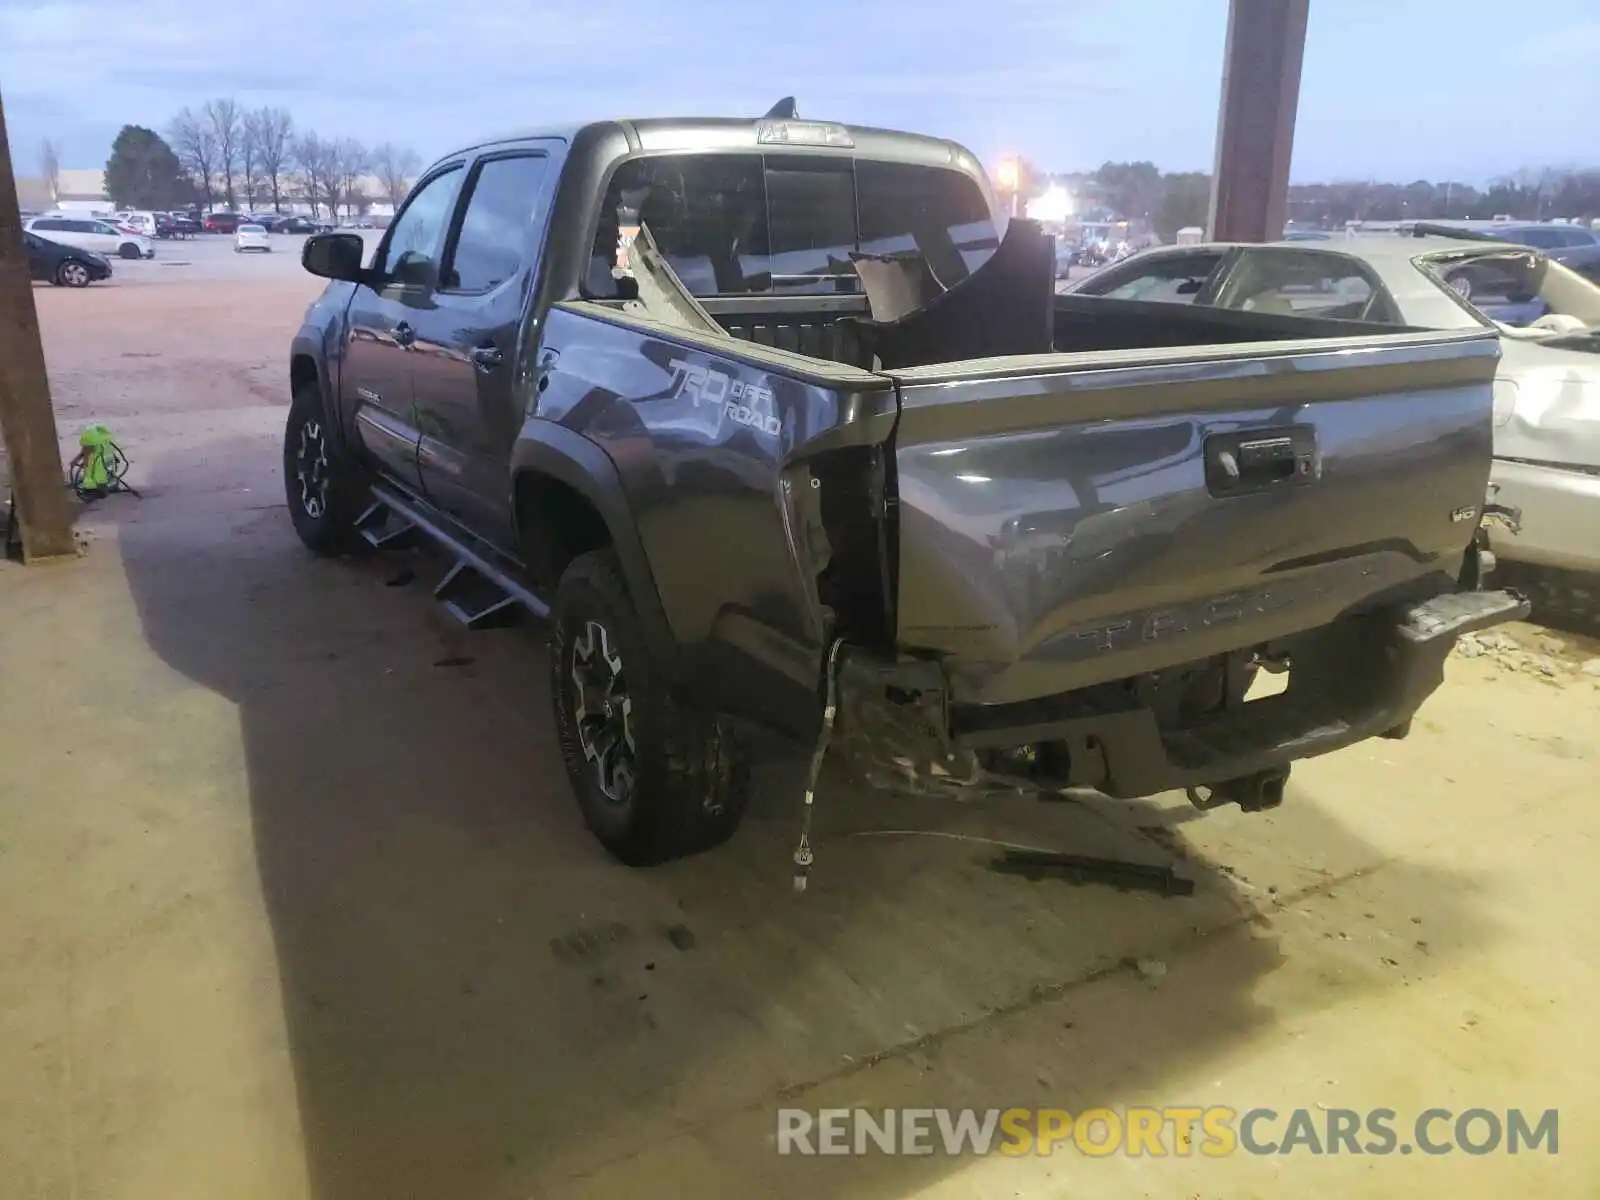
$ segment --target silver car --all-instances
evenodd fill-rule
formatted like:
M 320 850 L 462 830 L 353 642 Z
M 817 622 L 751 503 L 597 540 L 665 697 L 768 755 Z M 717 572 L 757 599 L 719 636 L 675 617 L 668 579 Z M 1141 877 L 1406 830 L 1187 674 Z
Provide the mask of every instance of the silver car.
M 1246 245 L 1211 243 L 1146 251 L 1067 286 L 1064 291 L 1148 302 L 1193 304 L 1435 328 L 1497 327 L 1502 335 L 1502 358 L 1495 385 L 1495 454 L 1491 490 L 1494 502 L 1522 510 L 1519 532 L 1493 530 L 1493 547 L 1500 561 L 1542 568 L 1547 591 L 1552 573 L 1582 573 L 1559 584 L 1569 597 L 1574 590 L 1586 601 L 1600 571 L 1600 287 L 1528 246 L 1433 236 L 1401 237 L 1390 234 L 1305 242 Z

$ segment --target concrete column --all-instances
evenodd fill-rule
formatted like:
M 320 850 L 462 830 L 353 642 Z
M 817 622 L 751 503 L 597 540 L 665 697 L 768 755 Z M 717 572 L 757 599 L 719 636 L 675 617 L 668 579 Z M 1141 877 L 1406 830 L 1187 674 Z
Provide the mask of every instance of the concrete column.
M 1279 240 L 1287 214 L 1287 195 L 1309 0 L 1231 0 L 1209 219 L 1212 240 L 1254 242 Z
M 27 260 L 3 107 L 0 102 L 0 429 L 5 447 L 10 486 L 20 521 L 23 558 L 27 562 L 69 557 L 76 555 L 71 507 L 65 481 Z M 6 493 L 0 488 L 0 536 L 4 531 Z

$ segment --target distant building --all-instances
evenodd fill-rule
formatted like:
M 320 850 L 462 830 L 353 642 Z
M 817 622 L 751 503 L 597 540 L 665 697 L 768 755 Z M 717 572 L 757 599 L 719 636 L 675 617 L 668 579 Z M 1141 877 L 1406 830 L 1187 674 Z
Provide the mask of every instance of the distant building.
M 108 214 L 115 210 L 112 202 L 105 190 L 104 169 L 63 169 L 58 173 L 58 190 L 54 199 L 54 208 L 66 212 L 78 212 Z
M 44 181 L 29 181 L 36 185 L 21 202 L 24 209 L 41 211 L 50 210 L 108 215 L 115 211 L 114 203 L 106 191 L 103 169 L 62 169 L 59 173 L 59 192 L 52 198 Z M 376 176 L 364 175 L 357 182 L 357 190 L 364 199 L 350 205 L 341 205 L 337 216 L 344 218 L 367 217 L 377 219 L 392 217 L 395 207 L 386 200 L 376 199 L 384 194 L 384 187 Z M 313 211 L 300 180 L 280 180 L 280 211 L 292 214 L 311 215 Z M 213 208 L 225 208 L 225 180 L 218 176 L 213 181 Z M 252 207 L 258 212 L 272 208 L 270 191 L 258 187 Z M 241 211 L 248 208 L 237 176 L 233 182 L 236 202 Z M 18 180 L 20 196 L 24 181 Z M 318 211 L 325 209 L 326 204 L 319 204 Z

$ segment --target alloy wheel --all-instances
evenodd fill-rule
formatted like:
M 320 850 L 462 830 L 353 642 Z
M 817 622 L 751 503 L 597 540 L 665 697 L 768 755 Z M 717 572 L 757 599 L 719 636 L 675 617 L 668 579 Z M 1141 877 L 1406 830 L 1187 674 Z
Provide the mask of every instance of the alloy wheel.
M 320 519 L 327 509 L 328 475 L 328 461 L 326 440 L 319 421 L 310 418 L 301 427 L 296 459 L 296 477 L 299 484 L 301 505 L 311 519 Z
M 623 803 L 631 797 L 635 780 L 636 748 L 631 721 L 632 703 L 628 693 L 623 662 L 606 627 L 597 620 L 587 620 L 580 636 L 572 641 L 570 676 L 573 690 L 574 720 L 580 744 L 600 790 L 612 802 Z

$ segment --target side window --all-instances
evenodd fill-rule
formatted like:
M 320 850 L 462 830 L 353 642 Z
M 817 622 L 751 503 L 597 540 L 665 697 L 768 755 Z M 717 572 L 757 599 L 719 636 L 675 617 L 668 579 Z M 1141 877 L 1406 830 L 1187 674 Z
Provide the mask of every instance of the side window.
M 1290 315 L 1401 323 L 1396 305 L 1382 285 L 1359 260 L 1342 253 L 1269 247 L 1248 249 L 1215 299 L 1216 307 Z
M 858 281 L 849 256 L 856 247 L 855 185 L 849 163 L 786 163 L 781 159 L 767 159 L 765 175 L 773 292 L 803 293 L 857 290 Z
M 442 278 L 442 288 L 467 292 L 487 291 L 513 276 L 522 267 L 524 250 L 549 162 L 545 156 L 521 155 L 487 160 L 477 168 L 461 224 L 447 257 Z
M 1162 255 L 1145 263 L 1107 272 L 1103 278 L 1090 277 L 1078 291 L 1083 294 L 1103 296 L 1108 298 L 1149 302 L 1193 304 L 1225 257 L 1217 250 L 1193 253 Z
M 461 175 L 460 167 L 453 167 L 428 181 L 414 193 L 390 229 L 382 263 L 378 264 L 382 276 L 392 282 L 407 286 L 425 286 L 435 282 L 437 266 L 436 255 L 440 252 L 443 233 L 452 213 Z
M 52 232 L 69 232 L 67 223 L 59 219 L 41 219 L 33 223 L 32 228 L 36 231 L 47 233 Z
M 89 223 L 89 230 L 97 234 L 116 236 L 120 232 L 113 226 L 104 222 Z
M 1571 247 L 1590 246 L 1595 244 L 1594 235 L 1581 229 L 1568 227 L 1560 230 L 1562 246 Z
M 1543 249 L 1550 249 L 1559 246 L 1562 241 L 1560 230 L 1553 228 L 1533 228 L 1522 230 L 1513 236 L 1513 240 L 1532 247 Z

